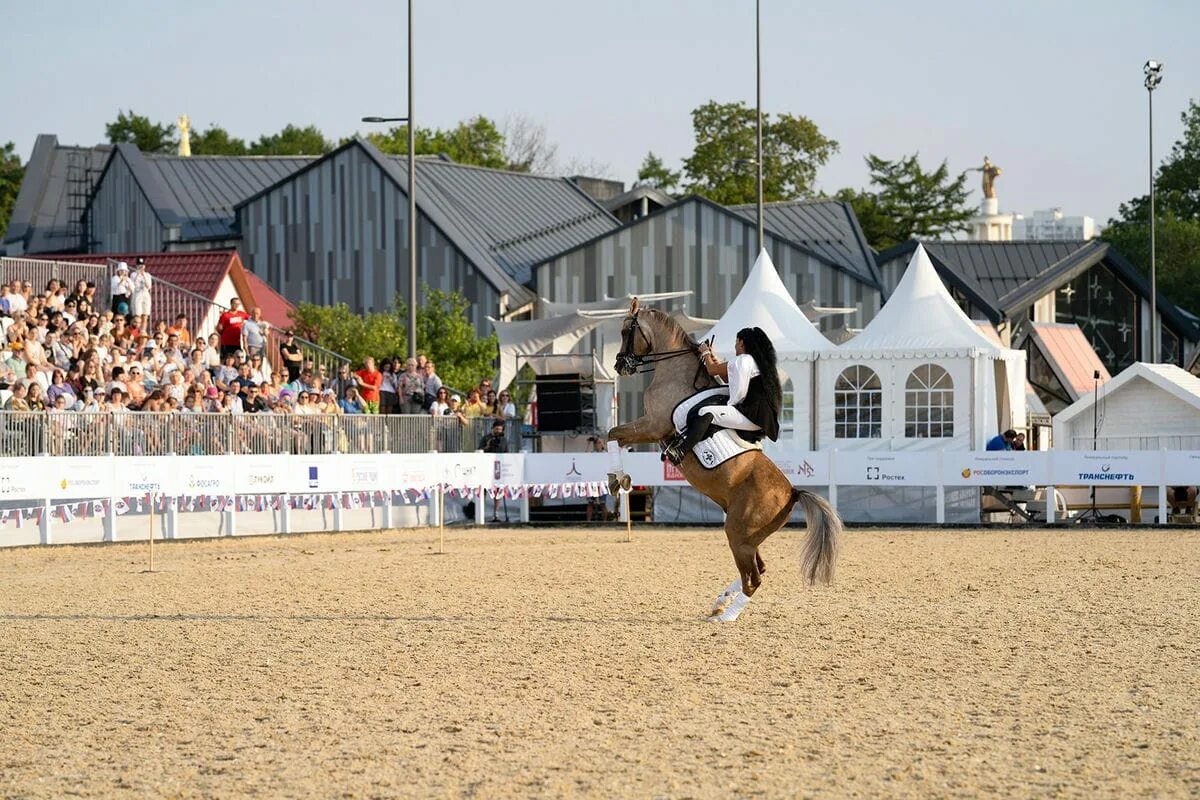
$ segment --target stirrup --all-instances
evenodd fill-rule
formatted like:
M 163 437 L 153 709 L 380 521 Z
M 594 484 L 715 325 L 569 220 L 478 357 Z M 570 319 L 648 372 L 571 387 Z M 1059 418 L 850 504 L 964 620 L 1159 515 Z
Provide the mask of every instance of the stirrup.
M 668 461 L 675 466 L 679 466 L 686 456 L 686 450 L 684 446 L 686 441 L 686 435 L 677 432 L 670 440 L 663 445 L 662 454 L 662 459 Z

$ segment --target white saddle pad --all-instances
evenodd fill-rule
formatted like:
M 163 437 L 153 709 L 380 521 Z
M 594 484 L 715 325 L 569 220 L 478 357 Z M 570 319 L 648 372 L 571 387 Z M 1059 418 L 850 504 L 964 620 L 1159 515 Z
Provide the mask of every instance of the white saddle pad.
M 752 443 L 746 442 L 733 430 L 723 429 L 693 446 L 693 452 L 700 464 L 707 469 L 713 469 L 728 460 L 743 453 L 755 450 L 762 451 L 761 442 Z
M 728 398 L 730 389 L 726 386 L 719 386 L 703 390 L 681 401 L 672 412 L 672 419 L 676 432 L 682 432 L 687 424 L 687 418 L 691 409 L 702 403 L 710 405 L 717 404 L 716 397 Z

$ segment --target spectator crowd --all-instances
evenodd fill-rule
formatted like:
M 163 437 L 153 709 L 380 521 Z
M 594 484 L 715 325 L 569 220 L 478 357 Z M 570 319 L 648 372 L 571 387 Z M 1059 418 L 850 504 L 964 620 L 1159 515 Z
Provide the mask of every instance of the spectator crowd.
M 343 362 L 337 369 L 306 359 L 292 332 L 281 332 L 277 354 L 268 353 L 270 327 L 257 307 L 246 311 L 235 297 L 209 336 L 197 336 L 183 313 L 170 320 L 154 317 L 150 290 L 154 281 L 140 259 L 132 271 L 125 262 L 115 266 L 107 304 L 98 298 L 95 284 L 81 281 L 70 287 L 53 278 L 39 291 L 28 281 L 14 280 L 0 288 L 0 407 L 7 411 L 150 412 L 321 415 L 423 414 L 454 418 L 467 425 L 472 418 L 515 419 L 518 413 L 509 392 L 494 392 L 487 377 L 466 392 L 466 398 L 444 386 L 430 358 L 366 358 L 358 370 Z

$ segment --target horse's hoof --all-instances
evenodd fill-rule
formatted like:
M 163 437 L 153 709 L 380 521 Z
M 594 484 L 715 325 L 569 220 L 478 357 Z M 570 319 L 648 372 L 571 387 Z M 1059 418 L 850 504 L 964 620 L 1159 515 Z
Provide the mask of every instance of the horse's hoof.
M 740 578 L 734 581 L 718 595 L 708 617 L 709 621 L 735 621 L 750 599 L 742 590 L 742 582 Z

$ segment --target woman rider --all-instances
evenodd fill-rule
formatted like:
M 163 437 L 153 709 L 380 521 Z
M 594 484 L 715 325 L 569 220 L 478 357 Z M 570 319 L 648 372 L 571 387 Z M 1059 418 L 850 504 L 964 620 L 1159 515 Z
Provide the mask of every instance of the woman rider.
M 742 436 L 749 440 L 756 440 L 764 435 L 774 441 L 778 440 L 782 392 L 776 364 L 776 354 L 770 339 L 760 327 L 741 329 L 737 334 L 734 358 L 728 362 L 718 362 L 708 345 L 701 345 L 700 358 L 709 375 L 724 378 L 730 389 L 728 405 L 704 406 L 695 421 L 688 426 L 684 439 L 678 448 L 668 447 L 668 457 L 677 456 L 681 460 L 694 445 L 705 438 L 711 425 L 742 431 L 761 432 L 761 436 Z

